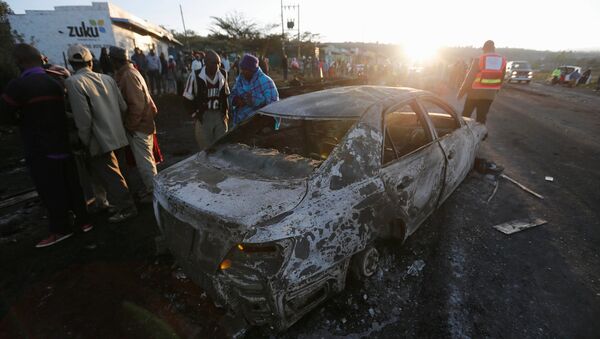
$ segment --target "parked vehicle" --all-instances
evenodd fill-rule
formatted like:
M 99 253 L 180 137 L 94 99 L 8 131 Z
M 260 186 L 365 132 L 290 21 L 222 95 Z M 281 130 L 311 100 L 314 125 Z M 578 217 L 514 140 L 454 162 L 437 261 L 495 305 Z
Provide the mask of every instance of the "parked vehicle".
M 251 325 L 279 331 L 287 328 L 330 296 L 344 289 L 348 272 L 358 277 L 369 277 L 377 271 L 379 255 L 374 243 L 377 238 L 395 238 L 401 243 L 420 226 L 433 211 L 442 204 L 464 179 L 473 166 L 476 151 L 487 133 L 485 126 L 467 118 L 462 118 L 445 102 L 429 92 L 414 89 L 373 86 L 353 86 L 337 88 L 296 96 L 268 105 L 231 131 L 206 150 L 162 171 L 155 179 L 154 206 L 157 221 L 164 241 L 188 276 L 203 287 L 217 303 L 227 305 L 231 312 Z
M 560 76 L 557 77 L 555 76 L 550 79 L 551 84 L 571 85 L 571 74 L 573 74 L 576 70 L 580 74 L 582 74 L 582 68 L 578 66 L 567 65 L 563 65 L 556 68 L 561 71 L 560 72 Z
M 524 82 L 528 84 L 530 83 L 533 77 L 533 71 L 531 65 L 526 61 L 509 61 L 506 66 L 505 79 L 508 82 Z

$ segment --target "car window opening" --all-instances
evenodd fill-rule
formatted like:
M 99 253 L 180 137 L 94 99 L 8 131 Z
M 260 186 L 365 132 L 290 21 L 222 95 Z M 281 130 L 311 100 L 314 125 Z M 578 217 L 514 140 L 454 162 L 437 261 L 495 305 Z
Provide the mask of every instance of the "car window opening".
M 237 127 L 220 140 L 219 144 L 244 144 L 254 148 L 273 149 L 285 155 L 298 155 L 305 158 L 322 161 L 326 159 L 355 123 L 357 119 L 334 119 L 330 120 L 318 119 L 296 119 L 276 118 L 260 114 L 256 114 L 248 121 Z
M 394 160 L 402 157 L 427 144 L 431 141 L 428 133 L 419 119 L 416 113 L 407 105 L 400 110 L 396 112 L 389 113 L 385 119 L 385 136 L 384 147 L 383 164 L 386 164 Z
M 454 115 L 444 108 L 432 101 L 424 100 L 422 103 L 427 112 L 429 117 L 433 124 L 436 130 L 438 138 L 441 138 L 459 128 L 460 124 Z

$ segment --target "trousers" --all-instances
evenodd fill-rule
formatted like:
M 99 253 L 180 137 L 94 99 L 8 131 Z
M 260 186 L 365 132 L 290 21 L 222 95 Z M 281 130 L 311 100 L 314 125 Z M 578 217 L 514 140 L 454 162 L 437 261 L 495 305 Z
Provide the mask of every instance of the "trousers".
M 487 115 L 490 107 L 493 101 L 488 99 L 472 99 L 467 96 L 462 113 L 462 117 L 470 117 L 475 109 L 476 111 L 476 121 L 485 124 L 487 119 Z
M 93 173 L 100 182 L 107 192 L 110 203 L 116 206 L 118 210 L 124 210 L 134 208 L 135 204 L 130 194 L 127 183 L 123 176 L 114 150 L 106 153 L 95 156 L 90 159 L 90 166 Z
M 137 168 L 146 189 L 146 192 L 153 192 L 153 179 L 157 172 L 155 160 L 153 154 L 153 134 L 147 134 L 137 131 L 128 133 L 129 144 L 136 163 Z
M 212 110 L 204 111 L 202 122 L 201 124 L 199 120 L 196 120 L 195 127 L 195 138 L 201 151 L 203 150 L 211 145 L 226 133 L 228 129 L 227 123 L 224 121 L 223 112 Z
M 71 232 L 71 228 L 69 224 L 69 212 L 72 211 L 75 215 L 75 225 L 80 226 L 89 223 L 89 217 L 87 213 L 83 193 L 79 181 L 76 165 L 72 156 L 62 159 L 53 159 L 49 158 L 44 155 L 35 155 L 26 157 L 27 165 L 37 191 L 43 204 L 48 210 L 49 229 L 51 233 L 55 233 L 66 234 Z

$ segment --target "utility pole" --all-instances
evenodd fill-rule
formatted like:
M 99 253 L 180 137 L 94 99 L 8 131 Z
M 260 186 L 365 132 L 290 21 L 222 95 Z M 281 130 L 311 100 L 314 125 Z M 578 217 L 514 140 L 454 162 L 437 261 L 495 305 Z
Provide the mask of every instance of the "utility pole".
M 300 31 L 300 6 L 298 3 L 297 7 L 297 11 L 298 23 L 297 22 L 298 30 L 298 57 L 302 56 L 301 55 L 301 48 Z
M 187 30 L 185 24 L 182 8 L 181 4 L 179 5 L 180 9 L 180 12 L 183 26 L 184 30 L 184 35 L 186 42 L 186 43 L 188 50 L 190 53 L 191 55 L 191 49 L 189 44 L 189 40 L 187 36 Z
M 284 24 L 283 7 L 283 0 L 280 1 L 281 19 L 282 35 L 281 39 L 282 49 L 282 58 L 284 54 L 285 56 L 285 28 Z

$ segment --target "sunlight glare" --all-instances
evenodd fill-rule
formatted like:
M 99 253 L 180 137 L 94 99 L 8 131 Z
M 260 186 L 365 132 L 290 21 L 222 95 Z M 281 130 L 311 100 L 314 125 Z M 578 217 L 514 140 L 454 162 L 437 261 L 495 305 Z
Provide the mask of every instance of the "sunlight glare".
M 436 58 L 438 52 L 439 46 L 433 44 L 427 43 L 413 43 L 411 44 L 403 44 L 403 50 L 405 55 L 411 62 L 416 63 L 424 63 L 432 61 Z

